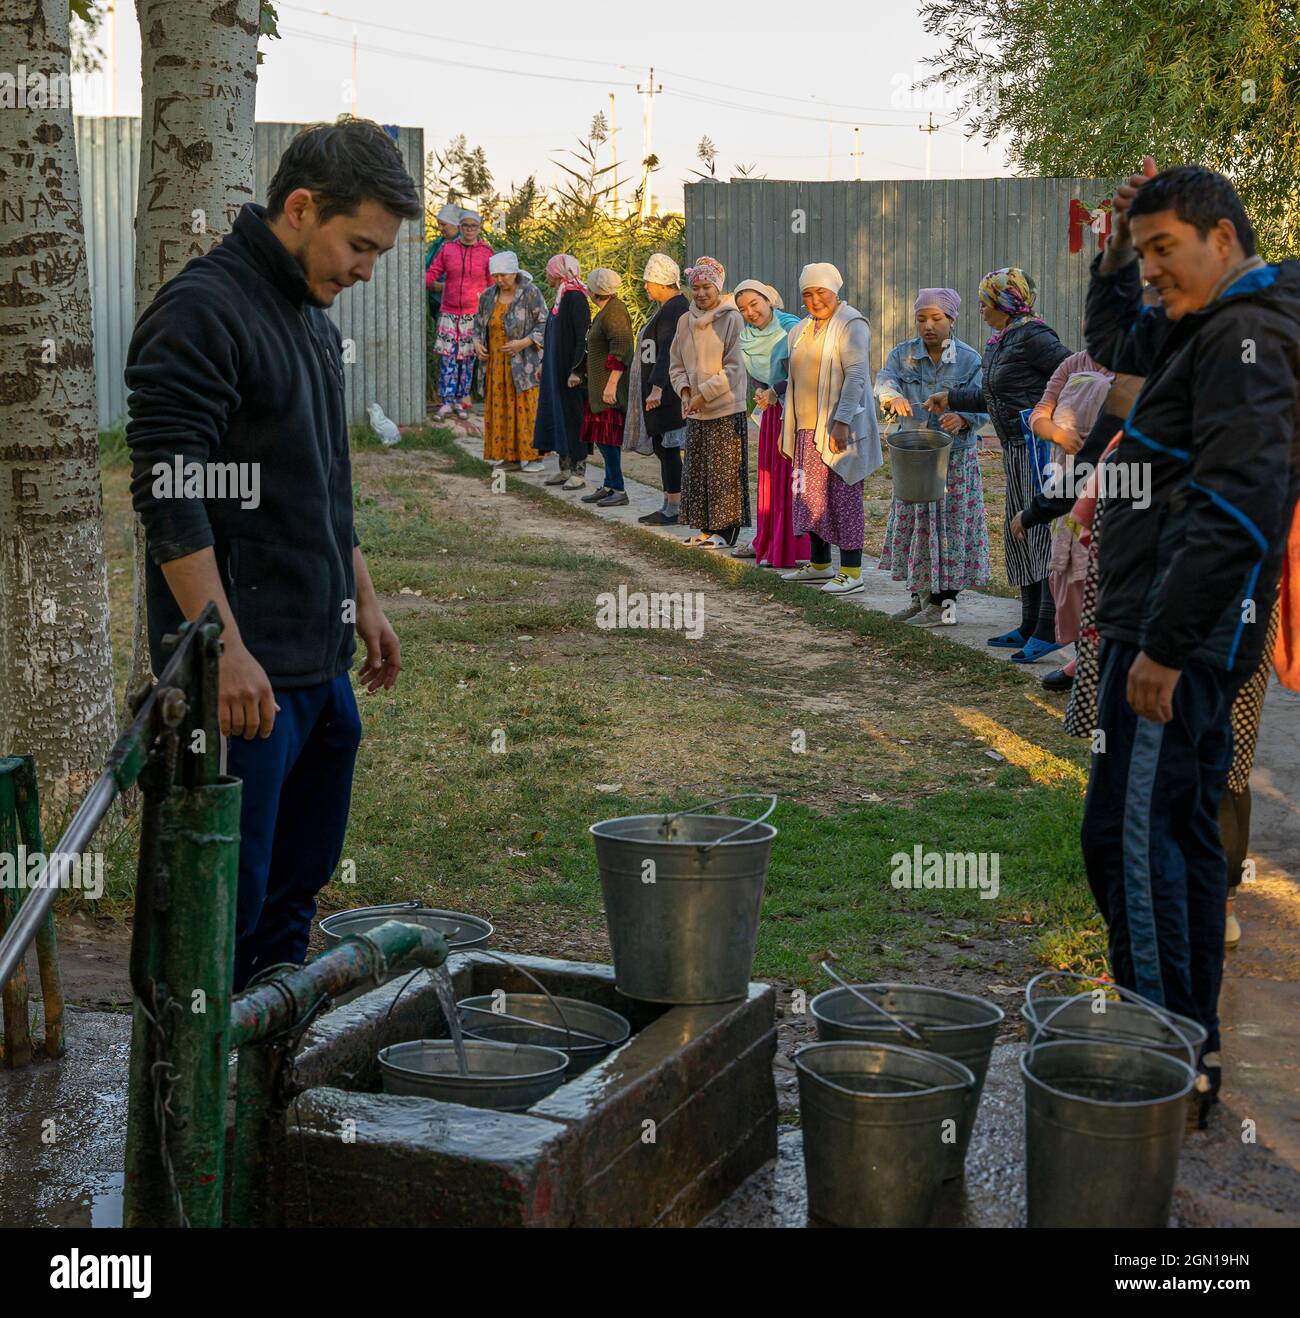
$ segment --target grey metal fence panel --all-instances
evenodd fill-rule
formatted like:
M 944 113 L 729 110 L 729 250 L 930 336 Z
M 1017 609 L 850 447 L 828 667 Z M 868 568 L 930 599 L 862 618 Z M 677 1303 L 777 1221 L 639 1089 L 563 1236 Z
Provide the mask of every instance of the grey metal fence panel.
M 123 371 L 134 320 L 134 221 L 140 150 L 140 120 L 126 117 L 76 117 L 75 126 L 88 257 L 94 330 L 98 423 L 106 428 L 122 420 L 127 410 Z M 426 368 L 423 222 L 415 220 L 402 223 L 394 250 L 379 259 L 372 280 L 342 292 L 329 312 L 345 342 L 348 421 L 365 421 L 367 404 L 377 401 L 397 424 L 418 424 L 425 419 Z M 262 203 L 280 156 L 302 125 L 258 122 L 255 127 L 254 193 Z M 398 144 L 410 174 L 423 187 L 423 129 L 400 128 Z
M 1080 329 L 1095 238 L 1085 232 L 1082 251 L 1069 252 L 1070 204 L 1076 198 L 1092 206 L 1110 193 L 1109 181 L 1080 178 L 1028 178 L 833 182 L 734 179 L 728 182 L 696 182 L 685 186 L 687 256 L 711 253 L 727 267 L 729 284 L 750 276 L 776 285 L 790 310 L 801 311 L 796 278 L 804 263 L 832 261 L 845 277 L 845 296 L 872 321 L 873 369 L 879 369 L 893 344 L 912 335 L 912 303 L 920 286 L 952 286 L 962 294 L 963 308 L 956 332 L 979 350 L 987 333 L 979 318 L 977 286 L 990 269 L 1016 264 L 1027 270 L 1038 284 L 1037 310 L 1071 348 L 1082 347 Z M 796 232 L 792 212 L 805 211 L 807 232 Z

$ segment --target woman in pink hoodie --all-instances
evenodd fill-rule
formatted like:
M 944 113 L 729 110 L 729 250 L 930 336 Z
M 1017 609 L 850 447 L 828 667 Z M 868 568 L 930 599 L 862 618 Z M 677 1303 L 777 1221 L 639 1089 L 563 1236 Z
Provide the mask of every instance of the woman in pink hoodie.
M 493 283 L 489 270 L 492 248 L 480 238 L 482 219 L 476 212 L 464 211 L 460 220 L 458 240 L 443 245 L 426 270 L 425 283 L 442 299 L 434 348 L 441 360 L 439 391 L 442 403 L 437 416 L 445 417 L 457 408 L 462 418 L 468 415 L 475 357 L 474 344 L 474 321 L 480 295 Z

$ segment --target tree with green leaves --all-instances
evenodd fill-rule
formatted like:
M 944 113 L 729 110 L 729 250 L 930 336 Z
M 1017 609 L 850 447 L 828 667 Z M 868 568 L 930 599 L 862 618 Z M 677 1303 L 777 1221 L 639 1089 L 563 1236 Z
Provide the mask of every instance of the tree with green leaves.
M 971 116 L 971 133 L 989 141 L 1006 137 L 1014 165 L 1027 173 L 1049 176 L 1127 177 L 1149 151 L 1162 166 L 1198 162 L 1223 173 L 1235 183 L 1256 227 L 1262 254 L 1272 259 L 1300 254 L 1300 209 L 1293 194 L 1300 171 L 1300 7 L 1295 0 L 1134 0 L 1105 8 L 1080 0 L 923 0 L 919 10 L 926 30 L 940 42 L 924 85 L 955 84 L 964 89 L 960 109 Z

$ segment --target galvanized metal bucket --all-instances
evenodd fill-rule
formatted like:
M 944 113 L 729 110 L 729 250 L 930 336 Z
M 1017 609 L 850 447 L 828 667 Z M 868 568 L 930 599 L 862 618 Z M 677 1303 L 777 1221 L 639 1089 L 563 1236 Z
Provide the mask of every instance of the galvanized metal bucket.
M 725 816 L 703 816 L 696 812 L 725 801 L 768 798 L 762 794 L 748 793 L 711 801 L 675 814 L 633 816 L 602 821 L 592 826 L 618 990 L 633 999 L 678 1005 L 703 1004 L 744 998 L 752 971 L 763 892 L 776 828 L 764 822 L 777 803 L 771 795 L 769 809 L 756 820 Z
M 488 921 L 479 917 L 428 907 L 417 901 L 356 908 L 335 913 L 320 920 L 321 931 L 332 941 L 364 933 L 390 919 L 426 926 L 443 935 L 450 949 L 459 950 L 480 945 L 492 935 L 493 927 Z
M 921 1042 L 913 1039 L 869 1007 L 847 988 L 836 988 L 817 995 L 809 1005 L 820 1041 L 851 1040 L 891 1043 L 923 1051 L 932 1051 L 966 1065 L 976 1079 L 967 1110 L 962 1115 L 957 1144 L 949 1146 L 944 1180 L 961 1175 L 997 1031 L 1006 1013 L 992 1002 L 953 991 L 917 985 L 878 983 L 853 986 L 858 991 L 921 1034 Z
M 952 446 L 951 439 L 941 432 L 925 429 L 899 430 L 887 438 L 894 497 L 901 503 L 923 504 L 941 501 L 945 498 L 947 473 Z
M 1026 987 L 1026 1000 L 1020 1014 L 1026 1025 L 1026 1038 L 1030 1044 L 1065 1038 L 1114 1042 L 1161 1051 L 1177 1057 L 1189 1055 L 1193 1064 L 1207 1038 L 1207 1031 L 1199 1022 L 1166 1009 L 1131 990 L 1088 976 L 1048 971 L 1035 976 Z M 1067 982 L 1083 985 L 1086 991 L 1075 994 L 1061 994 L 1060 987 Z M 1055 992 L 1039 993 L 1043 985 L 1054 986 Z M 1117 993 L 1119 1002 L 1107 996 Z
M 569 1061 L 568 1055 L 550 1047 L 474 1040 L 463 1043 L 468 1074 L 461 1074 L 454 1043 L 450 1040 L 416 1040 L 383 1047 L 378 1055 L 385 1093 L 424 1097 L 454 1103 L 520 1113 L 555 1090 L 563 1082 Z
M 798 1077 L 809 1212 L 816 1220 L 842 1227 L 920 1227 L 930 1223 L 957 1133 L 976 1081 L 970 1068 L 943 1055 L 889 1044 L 845 1041 L 810 1044 L 798 1050 L 794 1057 Z
M 1090 1227 L 1161 1228 L 1167 1225 L 1186 1120 L 1186 1101 L 1195 1084 L 1195 1072 L 1189 1063 L 1165 1053 L 1120 1043 L 1065 1039 L 1032 1045 L 1020 1058 L 1025 1091 L 1027 1208 L 1029 1227 Z
M 570 1059 L 565 1079 L 571 1079 L 626 1042 L 632 1032 L 629 1022 L 621 1015 L 600 1005 L 577 999 L 536 994 L 515 993 L 464 998 L 457 1005 L 465 1037 L 500 1042 L 538 1045 L 564 1052 Z

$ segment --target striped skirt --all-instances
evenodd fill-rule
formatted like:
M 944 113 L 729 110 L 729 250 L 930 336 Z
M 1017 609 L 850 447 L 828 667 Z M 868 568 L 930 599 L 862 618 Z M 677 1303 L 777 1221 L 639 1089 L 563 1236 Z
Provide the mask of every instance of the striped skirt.
M 1036 492 L 1031 457 L 1026 445 L 1022 443 L 1003 444 L 1002 455 L 1005 475 L 1004 550 L 1007 577 L 1010 584 L 1019 587 L 1044 580 L 1049 575 L 1052 540 L 1051 524 L 1029 528 L 1023 541 L 1015 540 L 1010 531 L 1011 522 L 1018 513 L 1024 511 Z

